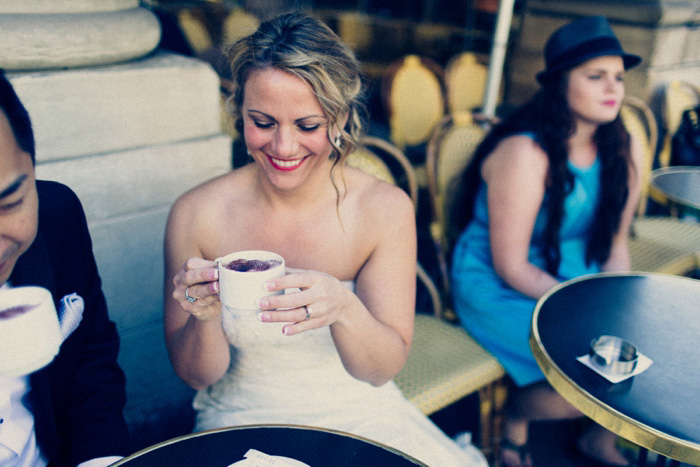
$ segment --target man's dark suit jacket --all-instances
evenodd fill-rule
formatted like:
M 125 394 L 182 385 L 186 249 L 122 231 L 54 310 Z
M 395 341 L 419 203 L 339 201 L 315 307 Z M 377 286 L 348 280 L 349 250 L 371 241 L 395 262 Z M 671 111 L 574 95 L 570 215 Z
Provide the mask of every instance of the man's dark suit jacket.
M 36 181 L 39 198 L 39 220 L 37 237 L 31 246 L 19 259 L 10 278 L 12 286 L 35 285 L 51 290 L 58 310 L 60 298 L 75 292 L 84 299 L 85 306 L 83 318 L 79 326 L 62 344 L 58 354 L 51 364 L 31 375 L 29 399 L 34 417 L 38 445 L 51 466 L 74 466 L 83 461 L 98 457 L 128 454 L 128 433 L 122 411 L 126 401 L 124 375 L 117 363 L 119 340 L 115 325 L 109 318 L 83 209 L 76 195 L 67 187 L 55 182 Z

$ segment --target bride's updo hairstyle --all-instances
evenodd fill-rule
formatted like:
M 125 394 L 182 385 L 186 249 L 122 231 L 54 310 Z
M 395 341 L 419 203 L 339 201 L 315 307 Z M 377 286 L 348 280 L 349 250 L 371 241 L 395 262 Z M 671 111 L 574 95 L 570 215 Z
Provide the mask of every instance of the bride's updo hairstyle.
M 239 134 L 243 135 L 243 124 L 241 112 L 245 83 L 252 72 L 268 68 L 274 68 L 294 75 L 309 83 L 328 119 L 328 137 L 332 145 L 333 169 L 342 164 L 347 156 L 358 146 L 362 125 L 361 111 L 365 110 L 360 100 L 362 87 L 359 64 L 353 53 L 328 26 L 313 18 L 299 13 L 288 13 L 262 23 L 254 33 L 239 40 L 231 46 L 228 54 L 232 69 L 233 93 L 228 102 L 235 120 L 235 127 Z M 347 115 L 347 123 L 340 127 Z

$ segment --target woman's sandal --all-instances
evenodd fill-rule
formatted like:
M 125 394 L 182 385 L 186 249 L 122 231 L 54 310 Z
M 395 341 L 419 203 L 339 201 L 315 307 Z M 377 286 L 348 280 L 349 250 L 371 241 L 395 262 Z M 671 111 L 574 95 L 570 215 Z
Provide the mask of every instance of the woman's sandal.
M 499 463 L 496 464 L 500 467 L 507 465 L 502 462 L 502 450 L 508 450 L 513 451 L 517 453 L 521 465 L 532 465 L 530 445 L 527 442 L 521 445 L 517 445 L 510 440 L 506 438 L 502 438 L 499 443 L 500 448 L 501 452 L 499 455 Z

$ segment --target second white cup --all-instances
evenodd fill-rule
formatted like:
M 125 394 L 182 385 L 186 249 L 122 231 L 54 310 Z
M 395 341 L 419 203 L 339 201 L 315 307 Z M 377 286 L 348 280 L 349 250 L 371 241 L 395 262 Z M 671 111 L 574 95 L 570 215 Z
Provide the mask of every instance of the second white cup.
M 281 256 L 272 252 L 261 250 L 246 250 L 232 253 L 221 258 L 215 260 L 218 264 L 220 290 L 219 294 L 222 304 L 230 309 L 253 310 L 259 310 L 259 302 L 263 297 L 273 295 L 282 295 L 284 291 L 271 292 L 264 288 L 264 283 L 271 279 L 285 274 L 285 262 Z
M 52 295 L 49 291 L 43 288 L 34 286 L 26 286 L 13 288 L 0 293 L 0 375 L 13 377 L 31 373 L 50 363 L 57 354 L 62 341 L 59 323 Z

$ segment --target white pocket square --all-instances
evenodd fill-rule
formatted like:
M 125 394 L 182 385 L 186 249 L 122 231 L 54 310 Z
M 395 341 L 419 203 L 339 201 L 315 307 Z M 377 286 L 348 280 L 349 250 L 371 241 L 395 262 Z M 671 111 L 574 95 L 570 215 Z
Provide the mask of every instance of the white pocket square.
M 78 326 L 82 319 L 84 308 L 84 300 L 76 292 L 63 297 L 60 302 L 59 318 L 60 326 L 60 330 L 64 341 Z

